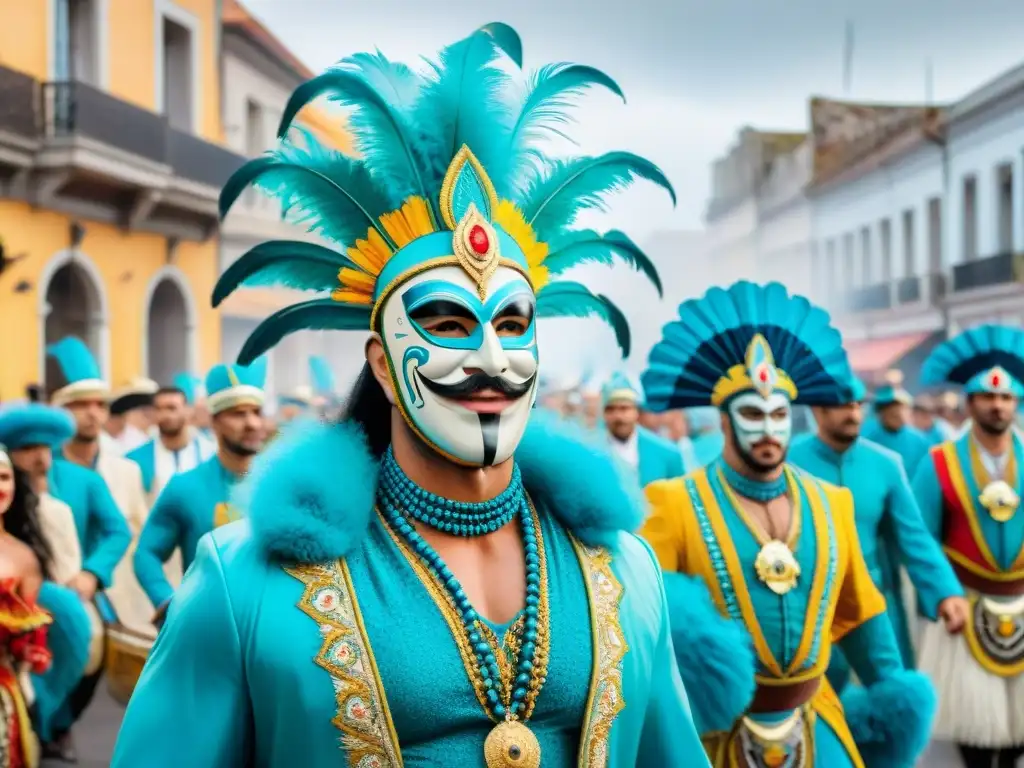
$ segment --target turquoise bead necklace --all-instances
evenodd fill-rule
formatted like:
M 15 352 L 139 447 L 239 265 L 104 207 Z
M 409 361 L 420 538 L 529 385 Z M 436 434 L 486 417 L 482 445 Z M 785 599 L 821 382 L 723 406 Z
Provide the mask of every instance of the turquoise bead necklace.
M 732 489 L 741 496 L 758 502 L 765 503 L 772 501 L 784 495 L 787 491 L 787 481 L 784 473 L 774 480 L 768 481 L 760 481 L 749 478 L 739 473 L 723 460 L 719 460 L 719 465 L 726 481 Z
M 377 497 L 378 507 L 389 528 L 411 551 L 447 595 L 455 611 L 475 667 L 485 708 L 491 719 L 499 723 L 492 735 L 505 728 L 497 738 L 506 757 L 514 762 L 539 752 L 539 742 L 522 723 L 530 717 L 546 673 L 548 642 L 548 616 L 546 596 L 546 570 L 541 537 L 534 512 L 524 489 L 519 468 L 515 466 L 508 488 L 494 499 L 479 503 L 455 502 L 427 491 L 415 484 L 403 471 L 389 448 L 383 459 Z M 482 620 L 471 604 L 459 581 L 437 552 L 418 532 L 413 521 L 445 533 L 461 536 L 479 536 L 498 530 L 518 516 L 525 549 L 526 581 L 526 603 L 523 612 L 522 641 L 514 664 L 512 680 L 508 685 L 509 695 L 503 700 L 501 674 L 496 654 L 502 652 L 490 644 L 484 635 Z

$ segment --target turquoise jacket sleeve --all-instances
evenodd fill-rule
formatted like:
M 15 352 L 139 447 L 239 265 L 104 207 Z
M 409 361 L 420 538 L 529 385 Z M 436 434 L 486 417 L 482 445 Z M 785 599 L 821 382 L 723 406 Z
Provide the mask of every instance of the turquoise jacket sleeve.
M 839 644 L 853 669 L 864 685 L 869 686 L 877 682 L 903 670 L 904 666 L 891 622 L 886 614 L 882 613 L 868 620 L 853 630 L 841 640 Z
M 677 665 L 670 624 L 668 603 L 662 587 L 662 619 L 653 670 L 651 693 L 648 702 L 636 765 L 647 766 L 710 766 L 693 718 L 686 690 Z
M 183 533 L 182 516 L 183 512 L 181 495 L 176 477 L 172 479 L 160 494 L 149 515 L 140 534 L 133 560 L 135 575 L 141 587 L 157 609 L 173 596 L 174 591 L 165 574 L 163 566 L 180 544 Z
M 228 591 L 222 561 L 211 536 L 201 538 L 194 562 L 177 593 L 125 713 L 112 760 L 112 768 L 242 768 L 253 764 L 253 717 L 245 680 L 241 641 Z
M 83 554 L 83 569 L 95 575 L 102 587 L 109 587 L 112 581 L 114 569 L 124 556 L 131 542 L 131 531 L 105 481 L 97 473 L 90 473 L 88 480 L 88 517 L 86 543 L 86 550 Z
M 943 500 L 933 460 L 929 459 L 920 463 L 913 477 L 912 490 L 926 528 L 936 541 L 942 542 Z
M 919 609 L 926 618 L 934 621 L 937 616 L 938 605 L 949 596 L 963 596 L 963 590 L 942 550 L 926 526 L 919 507 L 904 470 L 896 461 L 889 467 L 893 475 L 886 510 L 901 559 L 917 592 Z

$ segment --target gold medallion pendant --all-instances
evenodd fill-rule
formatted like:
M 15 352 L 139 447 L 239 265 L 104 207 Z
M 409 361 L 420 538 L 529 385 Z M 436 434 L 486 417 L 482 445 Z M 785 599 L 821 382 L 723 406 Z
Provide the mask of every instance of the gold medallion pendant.
M 526 725 L 517 720 L 505 720 L 494 727 L 486 738 L 484 746 L 484 755 L 487 768 L 539 768 L 541 751 L 538 739 Z
M 758 578 L 772 591 L 781 596 L 786 594 L 796 586 L 801 570 L 791 550 L 784 542 L 774 539 L 764 544 L 758 554 L 754 564 Z
M 1003 523 L 1012 519 L 1020 504 L 1020 497 L 1008 483 L 1002 480 L 989 482 L 983 490 L 979 498 L 981 504 L 995 521 Z

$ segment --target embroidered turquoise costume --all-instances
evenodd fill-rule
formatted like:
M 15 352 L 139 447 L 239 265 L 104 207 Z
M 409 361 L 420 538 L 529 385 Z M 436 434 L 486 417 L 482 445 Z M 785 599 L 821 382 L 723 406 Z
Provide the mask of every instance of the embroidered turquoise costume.
M 642 533 L 651 543 L 666 574 L 677 653 L 704 743 L 715 766 L 829 766 L 911 766 L 926 744 L 933 696 L 926 679 L 903 670 L 882 595 L 873 583 L 859 545 L 851 494 L 786 464 L 777 480 L 755 480 L 739 472 L 722 457 L 683 478 L 653 484 L 646 489 L 652 509 Z M 656 410 L 712 405 L 725 412 L 732 427 L 727 446 L 751 466 L 753 448 L 768 439 L 785 449 L 791 437 L 791 404 L 834 405 L 842 401 L 842 385 L 851 376 L 840 338 L 826 313 L 777 284 L 759 286 L 741 281 L 727 290 L 713 289 L 702 299 L 686 302 L 653 350 L 643 379 L 649 405 Z M 846 713 L 825 675 L 834 643 L 842 647 L 867 688 L 849 699 Z M 739 498 L 762 505 L 787 497 L 790 509 L 789 531 L 768 535 Z
M 239 513 L 230 502 L 232 491 L 240 479 L 225 467 L 217 454 L 193 469 L 173 476 L 158 498 L 148 517 L 140 535 L 133 561 L 136 577 L 155 608 L 163 606 L 172 596 L 174 591 L 165 574 L 164 565 L 176 549 L 181 551 L 183 569 L 188 569 L 195 557 L 200 539 L 215 528 L 238 519 Z M 266 373 L 265 358 L 257 363 L 249 367 L 219 364 L 210 370 L 206 382 L 207 402 L 211 415 L 241 404 L 263 405 L 263 390 Z
M 302 134 L 242 169 L 223 191 L 225 209 L 254 179 L 280 196 L 298 216 L 344 249 L 344 253 L 305 243 L 267 243 L 249 252 L 225 273 L 213 296 L 217 302 L 244 281 L 332 292 L 269 317 L 246 342 L 239 361 L 245 363 L 290 333 L 304 328 L 373 330 L 386 358 L 393 402 L 410 433 L 451 463 L 476 467 L 512 465 L 509 488 L 489 503 L 469 504 L 440 498 L 411 482 L 376 433 L 362 431 L 354 413 L 338 424 L 302 424 L 287 431 L 259 458 L 238 499 L 247 517 L 204 537 L 129 705 L 113 766 L 334 766 L 471 765 L 536 767 L 706 764 L 677 671 L 659 570 L 650 549 L 631 533 L 643 519 L 639 489 L 580 431 L 532 412 L 537 380 L 536 318 L 561 315 L 601 317 L 613 326 L 623 350 L 629 350 L 629 328 L 617 307 L 579 283 L 549 280 L 574 264 L 622 257 L 653 276 L 653 266 L 625 235 L 570 230 L 575 215 L 638 175 L 671 189 L 658 168 L 629 152 L 549 161 L 534 146 L 535 136 L 564 122 L 565 101 L 594 84 L 622 93 L 610 78 L 588 67 L 556 64 L 536 74 L 519 109 L 503 104 L 522 56 L 520 38 L 504 24 L 492 24 L 444 50 L 427 78 L 377 55 L 355 55 L 297 91 L 284 115 L 284 130 L 302 105 L 323 93 L 354 109 L 351 124 L 362 160 L 333 155 Z M 500 625 L 480 615 L 422 530 L 472 538 L 507 523 L 519 527 L 525 565 L 525 607 L 510 623 Z M 501 413 L 475 412 L 459 404 L 466 393 L 486 386 L 509 396 Z M 427 319 L 457 318 L 441 332 Z
M 908 626 L 914 612 L 907 610 L 902 597 L 899 567 L 904 565 L 917 592 L 917 609 L 930 621 L 936 621 L 938 604 L 947 597 L 963 594 L 960 586 L 941 551 L 928 532 L 899 457 L 865 438 L 858 438 L 843 451 L 837 451 L 816 435 L 805 435 L 795 439 L 790 452 L 790 462 L 822 480 L 851 490 L 855 507 L 855 521 L 863 555 L 873 581 L 883 593 L 905 666 L 912 669 L 915 660 Z M 845 665 L 840 654 L 836 654 L 829 672 L 833 683 L 840 691 Z
M 924 625 L 919 644 L 919 667 L 931 676 L 941 696 L 935 736 L 978 748 L 1014 751 L 1024 744 L 1024 713 L 1018 703 L 1024 700 L 1024 516 L 1019 507 L 1024 488 L 1024 442 L 1010 419 L 1002 430 L 992 421 L 983 432 L 1007 438 L 1008 448 L 1000 457 L 987 454 L 978 436 L 983 428 L 976 423 L 960 437 L 933 447 L 913 478 L 913 489 L 930 532 L 943 547 L 973 606 L 963 633 L 951 637 L 936 626 Z M 1018 328 L 984 324 L 968 330 L 936 347 L 922 367 L 922 381 L 927 385 L 953 384 L 962 386 L 971 407 L 985 408 L 985 401 L 1000 402 L 1010 415 L 1024 394 L 1024 331 Z

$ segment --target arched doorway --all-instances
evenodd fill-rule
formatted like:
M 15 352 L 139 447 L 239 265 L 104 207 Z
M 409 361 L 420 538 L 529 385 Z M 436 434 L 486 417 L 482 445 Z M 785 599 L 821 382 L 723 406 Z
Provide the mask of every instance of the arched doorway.
M 106 320 L 101 288 L 83 264 L 74 260 L 68 260 L 54 271 L 46 286 L 44 313 L 44 339 L 46 347 L 68 336 L 74 336 L 83 340 L 93 353 L 102 369 L 104 363 L 103 354 L 103 336 Z M 47 356 L 44 369 L 45 381 L 48 387 L 58 385 L 64 378 L 55 362 Z
M 169 385 L 177 373 L 191 371 L 190 351 L 192 327 L 189 302 L 179 281 L 164 276 L 155 285 L 151 293 L 148 310 L 146 363 L 149 377 L 161 385 Z

